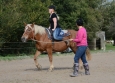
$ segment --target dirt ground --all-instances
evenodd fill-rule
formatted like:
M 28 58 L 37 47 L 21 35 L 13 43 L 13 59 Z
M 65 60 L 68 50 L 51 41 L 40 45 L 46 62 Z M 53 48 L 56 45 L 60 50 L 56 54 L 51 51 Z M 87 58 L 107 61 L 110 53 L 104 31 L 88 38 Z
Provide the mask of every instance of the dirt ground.
M 34 62 L 32 58 L 25 59 L 21 60 L 5 61 L 0 61 L 0 83 L 115 83 L 115 52 L 106 52 L 104 53 L 92 53 L 92 59 L 93 60 L 89 61 L 90 71 L 91 75 L 86 76 L 85 74 L 84 76 L 84 69 L 82 70 L 80 70 L 79 75 L 78 77 L 70 77 L 69 75 L 71 74 L 73 70 L 72 71 L 73 60 L 74 54 L 65 56 L 54 56 L 54 62 L 55 70 L 52 72 L 48 72 L 47 70 L 49 67 L 49 61 L 47 56 L 39 58 L 39 62 L 42 66 L 42 71 L 38 71 L 34 64 Z

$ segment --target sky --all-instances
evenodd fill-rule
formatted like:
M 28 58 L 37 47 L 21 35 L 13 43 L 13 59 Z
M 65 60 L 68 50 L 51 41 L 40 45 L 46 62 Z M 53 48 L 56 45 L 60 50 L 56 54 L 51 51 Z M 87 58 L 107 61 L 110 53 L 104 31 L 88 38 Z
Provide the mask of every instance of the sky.
M 108 0 L 106 1 L 110 1 L 110 2 L 114 0 Z

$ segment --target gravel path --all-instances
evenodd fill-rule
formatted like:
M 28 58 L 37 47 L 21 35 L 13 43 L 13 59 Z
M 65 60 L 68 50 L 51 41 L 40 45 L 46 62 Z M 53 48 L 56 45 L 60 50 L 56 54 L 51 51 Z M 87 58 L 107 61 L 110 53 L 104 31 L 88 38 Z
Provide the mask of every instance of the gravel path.
M 28 59 L 19 60 L 7 61 L 0 61 L 0 83 L 115 83 L 115 52 L 107 52 L 103 53 L 93 53 L 92 55 L 92 59 L 93 60 L 89 61 L 90 71 L 91 75 L 86 76 L 85 74 L 84 76 L 84 69 L 82 70 L 80 70 L 79 75 L 78 77 L 72 77 L 68 76 L 72 73 L 73 69 L 72 71 L 73 60 L 74 54 L 65 56 L 54 56 L 54 62 L 55 70 L 52 72 L 48 72 L 47 70 L 49 67 L 49 62 L 48 57 L 39 58 L 39 62 L 42 66 L 42 71 L 38 71 L 34 64 L 34 60 L 32 58 Z

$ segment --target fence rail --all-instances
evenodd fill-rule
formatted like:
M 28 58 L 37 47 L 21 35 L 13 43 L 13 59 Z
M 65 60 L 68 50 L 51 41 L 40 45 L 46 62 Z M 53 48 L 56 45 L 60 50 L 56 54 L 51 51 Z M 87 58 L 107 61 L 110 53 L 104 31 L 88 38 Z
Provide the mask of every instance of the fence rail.
M 28 49 L 35 48 L 35 43 L 33 42 L 25 42 L 27 43 L 19 42 L 0 42 L 0 44 L 10 44 L 10 45 L 5 47 L 4 45 L 4 47 L 0 46 L 0 49 Z M 23 46 L 19 46 L 21 45 L 14 47 L 15 45 L 13 47 L 13 44 L 19 44 L 23 45 L 27 44 L 27 47 Z M 114 42 L 112 40 L 112 42 L 108 40 L 109 41 L 106 41 L 102 42 L 106 44 L 107 43 L 113 44 Z M 89 43 L 95 43 L 92 41 L 88 41 L 88 43 L 89 45 L 87 46 L 95 46 Z M 98 40 L 96 45 L 101 45 Z
M 0 42 L 0 45 L 2 43 L 2 44 L 11 44 L 9 46 L 11 46 L 11 47 L 5 46 L 1 48 L 1 46 L 0 46 L 0 49 L 5 49 L 6 48 L 6 49 L 26 49 L 27 48 L 27 49 L 30 49 L 30 48 L 35 48 L 35 43 L 32 42 L 26 42 L 26 43 L 23 43 L 23 42 Z M 27 44 L 27 47 L 23 47 L 23 46 L 22 47 L 19 46 L 19 47 L 17 47 L 16 48 L 14 47 L 15 45 L 13 46 L 13 44 L 21 44 L 24 45 Z M 88 41 L 88 43 L 93 43 L 93 41 Z M 98 40 L 96 45 L 100 45 Z M 94 46 L 90 44 L 88 46 Z M 102 43 L 106 43 L 106 41 Z M 107 42 L 107 43 L 111 43 L 111 42 Z M 12 48 L 13 47 L 13 48 Z

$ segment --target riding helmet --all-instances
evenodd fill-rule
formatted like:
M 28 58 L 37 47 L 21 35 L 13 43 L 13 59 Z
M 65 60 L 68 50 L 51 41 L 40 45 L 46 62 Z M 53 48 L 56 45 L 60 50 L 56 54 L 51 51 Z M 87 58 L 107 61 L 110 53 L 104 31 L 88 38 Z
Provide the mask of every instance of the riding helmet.
M 50 9 L 54 9 L 55 11 L 55 6 L 54 5 L 50 5 L 49 8 Z

